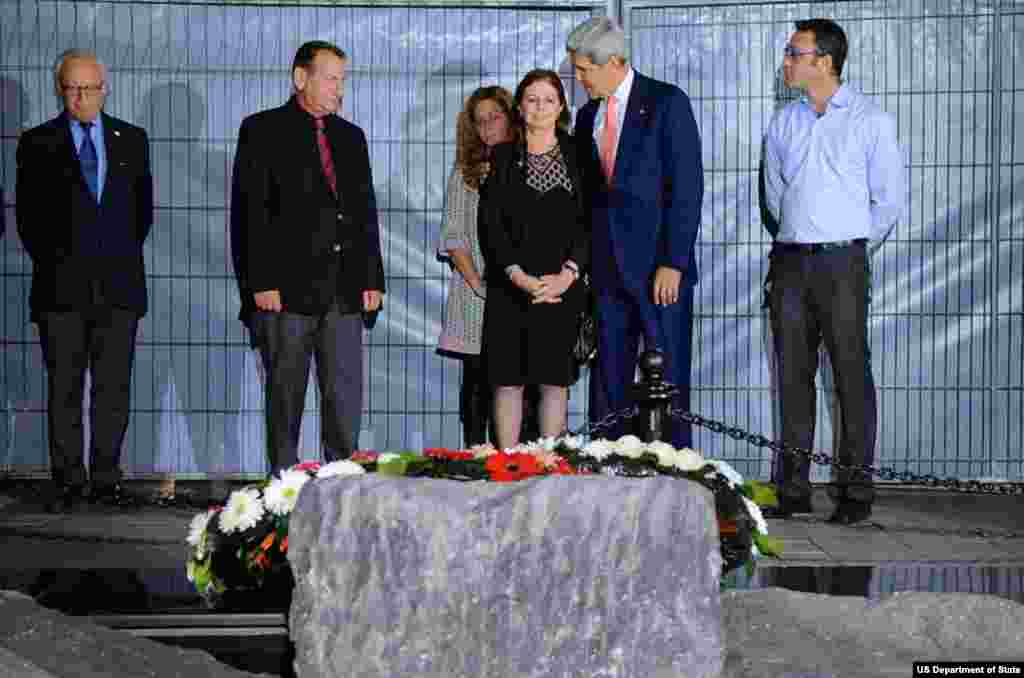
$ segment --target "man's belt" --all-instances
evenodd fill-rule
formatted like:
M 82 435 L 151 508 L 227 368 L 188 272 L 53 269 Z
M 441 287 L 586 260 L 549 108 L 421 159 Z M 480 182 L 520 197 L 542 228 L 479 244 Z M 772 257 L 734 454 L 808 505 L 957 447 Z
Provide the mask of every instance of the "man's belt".
M 866 237 L 857 239 L 834 241 L 833 242 L 815 243 L 773 242 L 773 250 L 783 252 L 810 253 L 816 253 L 844 248 L 853 246 L 864 247 L 867 241 Z

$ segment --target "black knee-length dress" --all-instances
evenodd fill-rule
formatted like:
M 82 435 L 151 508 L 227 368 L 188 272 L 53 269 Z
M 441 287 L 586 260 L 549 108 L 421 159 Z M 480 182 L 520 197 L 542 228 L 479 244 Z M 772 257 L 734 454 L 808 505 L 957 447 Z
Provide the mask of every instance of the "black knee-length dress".
M 573 261 L 583 273 L 588 263 L 589 247 L 583 211 L 576 148 L 570 135 L 558 134 L 558 144 L 546 153 L 530 155 L 523 144 L 505 144 L 494 150 L 493 171 L 482 192 L 480 212 L 481 243 L 486 263 L 487 290 L 482 344 L 490 382 L 494 385 L 545 384 L 567 386 L 573 383 L 579 373 L 572 359 L 579 312 L 584 301 L 583 286 L 579 279 L 570 286 L 558 304 L 533 304 L 529 294 L 512 284 L 506 270 L 516 264 L 533 277 L 559 273 L 567 261 Z

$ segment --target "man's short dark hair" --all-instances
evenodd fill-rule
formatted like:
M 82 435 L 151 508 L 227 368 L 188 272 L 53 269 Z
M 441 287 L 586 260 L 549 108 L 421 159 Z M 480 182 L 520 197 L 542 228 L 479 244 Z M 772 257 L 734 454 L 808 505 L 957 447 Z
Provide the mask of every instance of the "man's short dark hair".
M 815 38 L 818 56 L 831 56 L 835 75 L 841 78 L 848 51 L 848 42 L 846 34 L 837 23 L 829 19 L 816 18 L 807 20 L 795 21 L 796 31 L 813 33 Z
M 292 71 L 300 67 L 307 71 L 310 70 L 312 64 L 317 54 L 322 51 L 329 51 L 343 61 L 347 61 L 347 56 L 342 49 L 331 43 L 324 41 L 309 41 L 302 45 L 298 50 L 293 61 Z

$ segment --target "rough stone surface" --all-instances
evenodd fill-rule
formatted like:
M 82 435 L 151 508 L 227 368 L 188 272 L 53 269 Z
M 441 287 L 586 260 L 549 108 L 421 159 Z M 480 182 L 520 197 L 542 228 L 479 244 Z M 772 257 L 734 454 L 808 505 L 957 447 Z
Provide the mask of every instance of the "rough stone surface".
M 205 652 L 175 648 L 133 636 L 125 632 L 103 628 L 85 619 L 70 617 L 40 606 L 27 596 L 17 592 L 0 591 L 0 678 L 113 678 L 250 678 L 256 675 L 234 669 L 218 662 Z
M 336 478 L 306 485 L 290 521 L 289 555 L 296 581 L 289 623 L 299 677 L 420 678 L 697 678 L 718 676 L 722 666 L 719 584 L 721 562 L 711 493 L 696 484 L 668 478 L 549 477 L 506 484 L 365 476 Z
M 1024 606 L 1009 600 L 986 595 L 962 594 L 899 593 L 878 602 L 863 598 L 800 593 L 779 589 L 723 592 L 722 596 L 723 629 L 727 650 L 723 678 L 871 678 L 911 675 L 913 661 L 1024 660 Z

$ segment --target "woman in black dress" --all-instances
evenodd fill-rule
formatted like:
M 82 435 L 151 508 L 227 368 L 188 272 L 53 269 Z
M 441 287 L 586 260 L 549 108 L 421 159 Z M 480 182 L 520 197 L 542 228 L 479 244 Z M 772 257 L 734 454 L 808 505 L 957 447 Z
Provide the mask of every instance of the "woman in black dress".
M 495 388 L 494 400 L 497 446 L 503 449 L 519 444 L 524 384 L 540 385 L 540 435 L 557 436 L 566 429 L 568 389 L 578 375 L 571 355 L 577 331 L 577 318 L 585 299 L 579 275 L 588 262 L 589 252 L 576 147 L 568 133 L 569 117 L 563 85 L 557 73 L 547 70 L 535 70 L 527 74 L 516 90 L 515 101 L 525 131 L 523 141 L 496 146 L 490 175 L 480 208 L 480 237 L 486 263 L 487 293 L 484 317 L 483 343 L 488 373 Z

